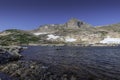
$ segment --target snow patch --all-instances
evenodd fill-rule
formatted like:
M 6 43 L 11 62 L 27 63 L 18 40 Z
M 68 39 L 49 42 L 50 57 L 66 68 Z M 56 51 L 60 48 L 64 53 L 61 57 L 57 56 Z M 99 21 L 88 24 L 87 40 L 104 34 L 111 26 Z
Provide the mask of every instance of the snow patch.
M 48 36 L 47 40 L 53 39 L 57 39 L 61 37 L 60 36 L 56 36 L 52 34 L 48 35 L 46 36 Z
M 38 32 L 36 33 L 32 33 L 37 36 L 44 34 L 48 34 L 45 32 Z
M 106 43 L 107 44 L 120 44 L 120 38 L 110 38 L 108 35 L 108 37 L 101 41 L 99 42 L 104 44 Z
M 68 37 L 68 38 L 65 39 L 66 42 L 74 42 L 78 39 Z

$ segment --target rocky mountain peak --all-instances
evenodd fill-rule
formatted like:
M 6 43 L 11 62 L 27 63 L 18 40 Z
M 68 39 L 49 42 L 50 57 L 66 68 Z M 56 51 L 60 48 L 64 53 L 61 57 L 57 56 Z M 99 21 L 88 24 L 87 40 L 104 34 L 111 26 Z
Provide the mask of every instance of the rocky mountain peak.
M 67 28 L 74 28 L 72 29 L 76 28 L 80 28 L 84 26 L 85 27 L 87 27 L 89 25 L 85 23 L 84 22 L 79 20 L 75 18 L 71 18 L 66 24 Z
M 67 22 L 83 22 L 81 21 L 76 18 L 72 18 Z

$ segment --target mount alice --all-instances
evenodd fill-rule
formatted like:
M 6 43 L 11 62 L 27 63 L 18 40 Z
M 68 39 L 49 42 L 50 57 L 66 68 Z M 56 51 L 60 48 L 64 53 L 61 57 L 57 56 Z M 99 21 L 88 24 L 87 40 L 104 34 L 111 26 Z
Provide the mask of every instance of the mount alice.
M 108 36 L 114 38 L 120 38 L 120 23 L 104 26 L 97 26 L 95 27 L 91 25 L 79 20 L 75 18 L 72 18 L 67 22 L 63 24 L 48 24 L 39 26 L 38 28 L 33 30 L 29 31 L 14 29 L 10 29 L 0 32 L 0 45 L 34 45 L 51 44 L 58 44 L 56 45 L 65 44 L 88 44 L 86 45 L 93 44 L 98 44 L 102 40 Z

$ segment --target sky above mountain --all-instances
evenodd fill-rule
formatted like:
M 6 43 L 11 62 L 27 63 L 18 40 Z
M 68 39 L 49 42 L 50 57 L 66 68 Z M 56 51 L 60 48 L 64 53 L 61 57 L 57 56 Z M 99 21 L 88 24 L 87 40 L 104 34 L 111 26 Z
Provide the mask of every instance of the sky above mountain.
M 0 31 L 3 30 L 13 28 L 29 30 L 34 29 L 41 25 L 46 24 L 59 24 L 64 23 L 70 19 L 71 18 L 77 18 L 90 24 L 95 26 L 98 25 L 105 25 L 109 24 L 118 23 L 120 22 L 120 0 L 0 0 Z

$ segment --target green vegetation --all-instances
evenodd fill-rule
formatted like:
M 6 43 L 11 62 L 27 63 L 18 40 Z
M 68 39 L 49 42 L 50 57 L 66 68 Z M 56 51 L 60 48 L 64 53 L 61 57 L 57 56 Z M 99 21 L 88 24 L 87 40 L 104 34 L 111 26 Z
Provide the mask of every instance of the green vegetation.
M 12 29 L 11 30 L 7 30 L 4 32 L 9 32 L 10 34 L 9 35 L 1 36 L 0 37 L 0 45 L 26 45 L 30 43 L 35 43 L 39 41 L 39 38 L 31 34 L 24 31 Z

